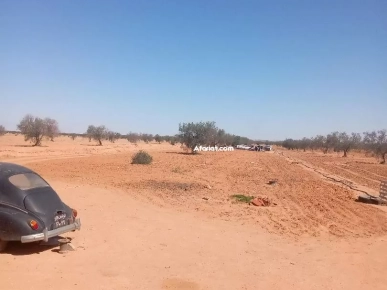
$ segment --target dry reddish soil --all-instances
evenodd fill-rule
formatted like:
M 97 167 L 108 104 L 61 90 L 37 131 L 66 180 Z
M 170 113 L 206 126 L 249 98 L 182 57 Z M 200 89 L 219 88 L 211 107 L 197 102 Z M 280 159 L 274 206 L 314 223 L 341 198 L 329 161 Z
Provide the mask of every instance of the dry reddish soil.
M 342 157 L 343 153 L 332 153 L 324 154 L 320 152 L 297 152 L 285 150 L 280 150 L 286 155 L 306 162 L 312 165 L 323 169 L 331 173 L 336 174 L 342 177 L 368 187 L 374 191 L 378 192 L 380 188 L 380 181 L 387 180 L 387 166 L 379 163 L 377 159 L 371 157 L 367 157 L 365 153 L 357 153 L 359 152 L 352 153 L 346 158 Z
M 124 140 L 97 146 L 83 138 L 60 137 L 54 142 L 45 142 L 43 147 L 30 147 L 21 136 L 0 136 L 0 160 L 24 164 L 38 172 L 57 189 L 63 199 L 78 210 L 83 222 L 83 230 L 67 235 L 72 237 L 77 250 L 64 255 L 58 254 L 54 248 L 32 245 L 11 244 L 9 250 L 1 255 L 0 278 L 5 289 L 38 289 L 44 287 L 51 289 L 83 289 L 92 287 L 96 289 L 255 289 L 259 288 L 270 289 L 385 289 L 387 280 L 383 270 L 387 265 L 384 255 L 387 235 L 387 214 L 382 207 L 354 202 L 357 192 L 341 184 L 336 184 L 324 179 L 321 175 L 298 164 L 301 162 L 339 177 L 344 178 L 370 191 L 378 189 L 376 176 L 387 180 L 387 166 L 376 164 L 374 159 L 362 156 L 351 156 L 345 159 L 335 155 L 324 157 L 317 153 L 289 152 L 285 150 L 264 153 L 240 151 L 215 153 L 206 152 L 197 156 L 187 155 L 177 146 L 155 143 L 134 145 Z M 258 197 L 267 197 L 276 205 L 260 207 L 238 202 L 230 196 L 236 194 Z M 150 165 L 132 165 L 131 155 L 141 149 L 153 154 L 154 162 Z M 349 164 L 350 171 L 335 170 L 337 164 Z M 274 185 L 267 184 L 272 179 L 278 180 Z

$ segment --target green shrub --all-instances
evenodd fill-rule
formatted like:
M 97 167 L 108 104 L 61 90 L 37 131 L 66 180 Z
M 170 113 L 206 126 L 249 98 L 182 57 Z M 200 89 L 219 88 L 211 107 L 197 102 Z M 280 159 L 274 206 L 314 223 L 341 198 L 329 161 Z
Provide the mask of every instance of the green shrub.
M 132 158 L 132 164 L 148 164 L 152 163 L 153 159 L 153 157 L 151 155 L 144 151 L 140 150 L 139 152 L 135 154 Z
M 238 202 L 249 203 L 254 199 L 254 196 L 250 196 L 242 195 L 238 194 L 240 195 L 232 195 L 231 197 L 235 198 Z

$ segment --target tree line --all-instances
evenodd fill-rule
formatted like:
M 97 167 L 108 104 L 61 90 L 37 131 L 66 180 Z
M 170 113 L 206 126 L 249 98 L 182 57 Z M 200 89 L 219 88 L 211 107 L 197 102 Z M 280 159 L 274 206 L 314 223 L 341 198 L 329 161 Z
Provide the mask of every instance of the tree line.
M 278 145 L 290 150 L 322 150 L 325 154 L 330 151 L 339 152 L 343 152 L 343 157 L 347 157 L 350 151 L 356 149 L 371 152 L 385 164 L 387 152 L 387 129 L 382 130 L 359 133 L 333 132 L 325 136 L 319 135 L 311 138 L 293 139 L 288 139 L 278 142 L 274 142 L 255 140 L 233 134 L 228 133 L 223 129 L 217 127 L 215 121 L 180 123 L 178 127 L 178 133 L 172 136 L 166 135 L 138 133 L 131 132 L 123 134 L 110 130 L 104 125 L 96 126 L 90 124 L 84 134 L 66 133 L 60 133 L 58 122 L 54 119 L 48 117 L 41 118 L 27 114 L 20 122 L 17 126 L 20 134 L 24 135 L 24 139 L 33 143 L 33 146 L 40 146 L 43 139 L 54 141 L 54 138 L 59 135 L 66 135 L 74 139 L 79 136 L 88 138 L 90 142 L 94 139 L 101 147 L 104 141 L 114 142 L 119 139 L 125 139 L 132 143 L 140 141 L 148 143 L 154 141 L 159 143 L 164 142 L 168 142 L 173 145 L 179 143 L 189 150 L 193 153 L 196 146 L 234 146 L 242 144 L 249 145 L 253 143 L 260 143 Z M 4 127 L 0 125 L 0 135 L 4 135 L 7 131 Z
M 39 146 L 44 138 L 48 140 L 54 141 L 54 139 L 59 133 L 58 122 L 54 119 L 48 117 L 44 118 L 35 117 L 28 113 L 20 122 L 17 127 L 20 133 L 24 135 L 24 140 L 32 142 L 34 146 Z M 0 125 L 0 135 L 3 135 L 7 132 L 4 126 Z
M 311 150 L 320 150 L 326 155 L 329 151 L 338 152 L 343 152 L 343 157 L 347 157 L 349 152 L 352 150 L 362 150 L 373 153 L 379 160 L 380 157 L 382 165 L 386 163 L 387 147 L 387 129 L 382 130 L 365 132 L 361 134 L 359 133 L 353 133 L 349 134 L 345 132 L 340 132 L 336 131 L 326 135 L 327 136 L 320 135 L 310 138 L 304 138 L 296 140 L 292 139 L 287 139 L 280 143 L 285 148 L 291 150 L 304 150 L 302 151 Z
M 89 138 L 89 140 L 96 140 L 100 146 L 103 140 L 109 140 L 113 142 L 117 139 L 127 139 L 130 143 L 135 143 L 138 141 L 143 141 L 147 143 L 154 141 L 159 143 L 164 142 L 168 142 L 174 145 L 177 143 L 181 143 L 193 152 L 193 150 L 197 145 L 208 146 L 235 146 L 241 144 L 250 144 L 255 141 L 248 138 L 226 133 L 226 131 L 217 127 L 215 122 L 211 121 L 206 122 L 188 123 L 179 123 L 179 133 L 172 136 L 167 135 L 163 136 L 156 134 L 157 135 L 129 132 L 128 134 L 124 135 L 110 131 L 104 126 L 97 126 L 90 125 L 87 130 L 86 134 Z
M 234 146 L 242 144 L 249 144 L 257 142 L 246 137 L 242 137 L 237 135 L 227 133 L 225 130 L 217 127 L 215 121 L 209 121 L 205 122 L 197 122 L 179 123 L 179 132 L 177 135 L 179 141 L 189 150 L 191 150 L 191 153 L 197 153 L 193 150 L 198 146 Z
M 192 150 L 198 145 L 207 146 L 214 146 L 218 145 L 227 146 L 235 146 L 241 144 L 251 144 L 257 141 L 244 137 L 227 133 L 222 129 L 218 128 L 214 122 L 183 123 L 179 125 L 179 133 L 174 135 L 165 135 L 140 133 L 130 132 L 126 134 L 121 134 L 111 130 L 103 125 L 89 125 L 84 134 L 68 133 L 61 133 L 58 122 L 50 117 L 42 118 L 27 114 L 19 123 L 17 126 L 18 131 L 11 132 L 24 135 L 25 141 L 30 141 L 33 146 L 40 146 L 43 140 L 49 140 L 53 141 L 58 135 L 67 136 L 74 140 L 78 137 L 87 137 L 91 143 L 92 140 L 96 141 L 98 145 L 102 146 L 104 141 L 114 142 L 119 139 L 125 139 L 132 143 L 140 141 L 148 143 L 154 141 L 159 143 L 164 142 L 168 142 L 173 145 L 180 143 Z M 4 127 L 0 125 L 0 135 L 4 135 L 7 132 Z

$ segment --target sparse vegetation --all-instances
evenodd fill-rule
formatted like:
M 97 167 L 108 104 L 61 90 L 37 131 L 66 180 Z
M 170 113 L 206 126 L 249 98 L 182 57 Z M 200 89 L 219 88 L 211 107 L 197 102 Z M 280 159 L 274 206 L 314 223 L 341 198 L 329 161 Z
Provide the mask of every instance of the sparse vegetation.
M 163 136 L 161 137 L 163 141 L 170 142 L 170 141 L 172 137 L 173 136 Z
M 349 152 L 355 149 L 364 150 L 368 153 L 372 152 L 376 157 L 381 159 L 381 163 L 386 164 L 387 146 L 387 130 L 382 130 L 363 133 L 363 139 L 360 133 L 351 133 L 351 136 L 345 132 L 340 132 L 336 131 L 331 133 L 326 136 L 318 135 L 313 138 L 304 138 L 300 140 L 287 139 L 283 141 L 281 145 L 288 150 L 301 150 L 305 151 L 309 149 L 313 151 L 321 149 L 324 154 L 326 154 L 330 151 L 337 152 L 343 152 L 343 157 L 347 157 Z
M 250 203 L 254 198 L 254 196 L 249 196 L 238 194 L 236 195 L 235 195 L 230 196 L 236 200 L 236 201 L 244 203 Z
M 174 146 L 175 145 L 176 145 L 177 140 L 175 139 L 177 138 L 173 137 L 169 139 L 169 143 Z
M 152 134 L 141 134 L 140 137 L 140 139 L 146 143 L 148 143 L 154 140 L 154 138 Z
M 140 133 L 135 133 L 131 132 L 127 134 L 123 137 L 126 139 L 130 142 L 132 143 L 136 143 L 141 140 L 142 141 L 146 143 L 152 142 L 154 140 L 159 143 L 161 143 L 162 140 L 163 142 L 163 138 L 159 135 L 158 134 L 154 136 L 152 134 Z
M 173 173 L 180 173 L 180 174 L 186 171 L 184 170 L 180 167 L 176 167 L 171 170 Z
M 106 136 L 106 140 L 108 140 L 113 143 L 115 143 L 115 141 L 121 138 L 121 134 L 116 132 L 111 131 L 107 131 Z
M 153 160 L 153 157 L 151 155 L 146 152 L 142 150 L 141 150 L 135 154 L 132 158 L 132 164 L 151 164 Z
M 33 146 L 40 146 L 43 138 L 45 137 L 53 141 L 55 136 L 59 135 L 59 130 L 57 121 L 53 119 L 49 118 L 42 119 L 38 117 L 35 117 L 28 113 L 20 122 L 17 127 L 24 136 L 25 141 L 31 141 L 33 144 Z

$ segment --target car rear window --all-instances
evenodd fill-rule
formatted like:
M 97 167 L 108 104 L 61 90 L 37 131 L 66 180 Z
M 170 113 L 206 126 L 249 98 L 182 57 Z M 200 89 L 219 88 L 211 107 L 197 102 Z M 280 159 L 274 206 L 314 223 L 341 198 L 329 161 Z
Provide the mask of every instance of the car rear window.
M 33 173 L 22 173 L 24 174 L 19 174 L 9 177 L 9 180 L 13 185 L 22 190 L 27 190 L 37 188 L 48 187 L 49 185 L 42 178 L 37 175 Z

